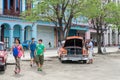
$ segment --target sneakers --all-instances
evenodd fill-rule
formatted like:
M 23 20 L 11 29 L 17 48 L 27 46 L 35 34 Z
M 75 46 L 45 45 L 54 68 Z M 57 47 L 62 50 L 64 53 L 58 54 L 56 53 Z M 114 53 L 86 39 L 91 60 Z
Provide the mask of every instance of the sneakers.
M 15 73 L 16 74 L 20 73 L 20 70 L 16 70 L 14 71 Z
M 34 65 L 30 64 L 31 67 Z
M 40 68 L 38 68 L 38 71 L 42 71 L 42 69 Z

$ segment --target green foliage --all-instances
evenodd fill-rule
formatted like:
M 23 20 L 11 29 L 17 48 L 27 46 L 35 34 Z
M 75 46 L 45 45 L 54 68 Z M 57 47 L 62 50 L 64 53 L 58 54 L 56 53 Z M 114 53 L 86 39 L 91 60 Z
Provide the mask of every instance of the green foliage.
M 84 0 L 35 0 L 33 1 L 35 6 L 33 9 L 29 10 L 26 11 L 21 14 L 21 15 L 25 20 L 32 21 L 41 20 L 46 21 L 50 21 L 54 22 L 59 23 L 58 20 L 59 19 L 61 18 L 64 24 L 65 22 L 67 23 L 71 15 L 74 17 L 72 18 L 78 18 L 76 17 L 80 16 L 81 12 L 81 7 L 83 3 Z
M 120 23 L 120 22 L 117 21 L 120 21 L 120 4 L 116 5 L 117 4 L 112 2 L 106 3 L 101 0 L 86 0 L 83 8 L 83 15 L 88 17 L 90 19 L 100 18 L 100 16 L 102 20 L 101 20 L 103 24 L 101 25 L 104 25 L 104 23 L 109 24 L 113 24 L 118 25 L 115 23 Z M 99 23 L 101 22 L 96 22 Z

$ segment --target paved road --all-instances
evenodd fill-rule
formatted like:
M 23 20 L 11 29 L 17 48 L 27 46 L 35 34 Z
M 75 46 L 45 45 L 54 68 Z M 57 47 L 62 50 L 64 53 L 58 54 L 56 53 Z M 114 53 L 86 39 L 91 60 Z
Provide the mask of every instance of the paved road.
M 47 58 L 52 57 L 58 56 L 57 51 L 57 49 L 49 49 L 51 50 L 46 50 L 45 55 L 45 59 L 49 59 Z M 118 51 L 118 47 L 106 47 L 106 52 L 117 52 Z M 30 60 L 30 55 L 29 51 L 25 51 L 25 57 L 22 57 L 22 60 Z M 12 54 L 7 55 L 9 56 L 7 62 L 10 63 L 14 63 L 14 58 Z M 97 53 L 97 47 L 94 48 L 94 53 Z M 103 48 L 102 49 L 103 51 Z
M 71 63 L 72 62 L 68 63 L 63 63 L 65 64 L 60 63 L 58 59 L 56 58 L 50 58 L 50 60 L 46 61 L 45 62 L 43 70 L 43 72 L 37 72 L 36 68 L 38 68 L 35 66 L 31 68 L 29 65 L 29 62 L 27 61 L 22 61 L 21 64 L 22 68 L 22 72 L 20 74 L 16 75 L 15 75 L 13 71 L 14 69 L 14 65 L 8 65 L 7 70 L 4 72 L 0 72 L 0 80 L 120 80 L 120 54 L 112 54 L 108 55 L 97 55 L 93 58 L 95 58 L 94 64 L 87 64 Z

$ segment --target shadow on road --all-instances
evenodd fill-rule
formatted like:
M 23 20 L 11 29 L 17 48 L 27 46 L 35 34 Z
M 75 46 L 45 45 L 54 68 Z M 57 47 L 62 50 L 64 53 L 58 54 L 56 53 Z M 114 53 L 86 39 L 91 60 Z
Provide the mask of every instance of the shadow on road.
M 22 74 L 13 74 L 12 76 L 16 78 L 19 78 L 25 76 Z
M 0 75 L 4 75 L 5 73 L 5 71 L 0 70 Z

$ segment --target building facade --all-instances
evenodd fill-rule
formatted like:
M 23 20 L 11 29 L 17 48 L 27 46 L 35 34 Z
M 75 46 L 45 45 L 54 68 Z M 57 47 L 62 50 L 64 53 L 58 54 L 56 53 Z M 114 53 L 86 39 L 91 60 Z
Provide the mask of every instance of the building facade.
M 35 38 L 36 42 L 39 39 L 43 39 L 43 43 L 45 44 L 46 48 L 53 48 L 58 46 L 59 36 L 60 35 L 57 30 L 53 23 L 41 21 L 33 23 L 25 21 L 20 18 L 19 17 L 21 12 L 22 12 L 33 7 L 33 4 L 28 3 L 26 2 L 30 0 L 0 0 L 0 41 L 2 41 L 6 43 L 6 47 L 9 48 L 11 47 L 14 42 L 15 38 L 19 38 L 22 44 L 25 40 L 30 40 L 31 38 Z M 74 18 L 72 24 L 73 24 L 70 30 L 69 35 L 69 36 L 73 36 L 78 35 L 76 36 L 81 36 L 85 39 L 90 39 L 92 38 L 95 42 L 97 41 L 96 36 L 96 31 L 94 29 L 90 29 L 89 27 L 89 23 L 84 21 L 84 18 L 86 17 L 79 17 L 75 19 Z M 101 38 L 106 45 L 113 45 L 113 44 L 117 45 L 118 43 L 118 36 L 115 36 L 119 33 L 115 30 L 113 30 L 110 28 L 103 34 L 105 35 Z M 49 47 L 49 42 L 52 45 L 50 46 Z
M 6 43 L 6 47 L 9 48 L 13 45 L 15 38 L 19 38 L 22 44 L 25 40 L 30 40 L 31 38 L 35 38 L 36 42 L 39 39 L 43 39 L 43 42 L 48 49 L 49 47 L 49 43 L 51 43 L 51 48 L 55 47 L 57 43 L 57 34 L 55 28 L 52 23 L 45 22 L 39 21 L 41 22 L 35 22 L 34 24 L 30 22 L 25 21 L 23 20 L 19 17 L 21 12 L 26 10 L 30 8 L 32 8 L 33 5 L 26 2 L 29 0 L 0 0 L 0 41 L 2 41 Z

